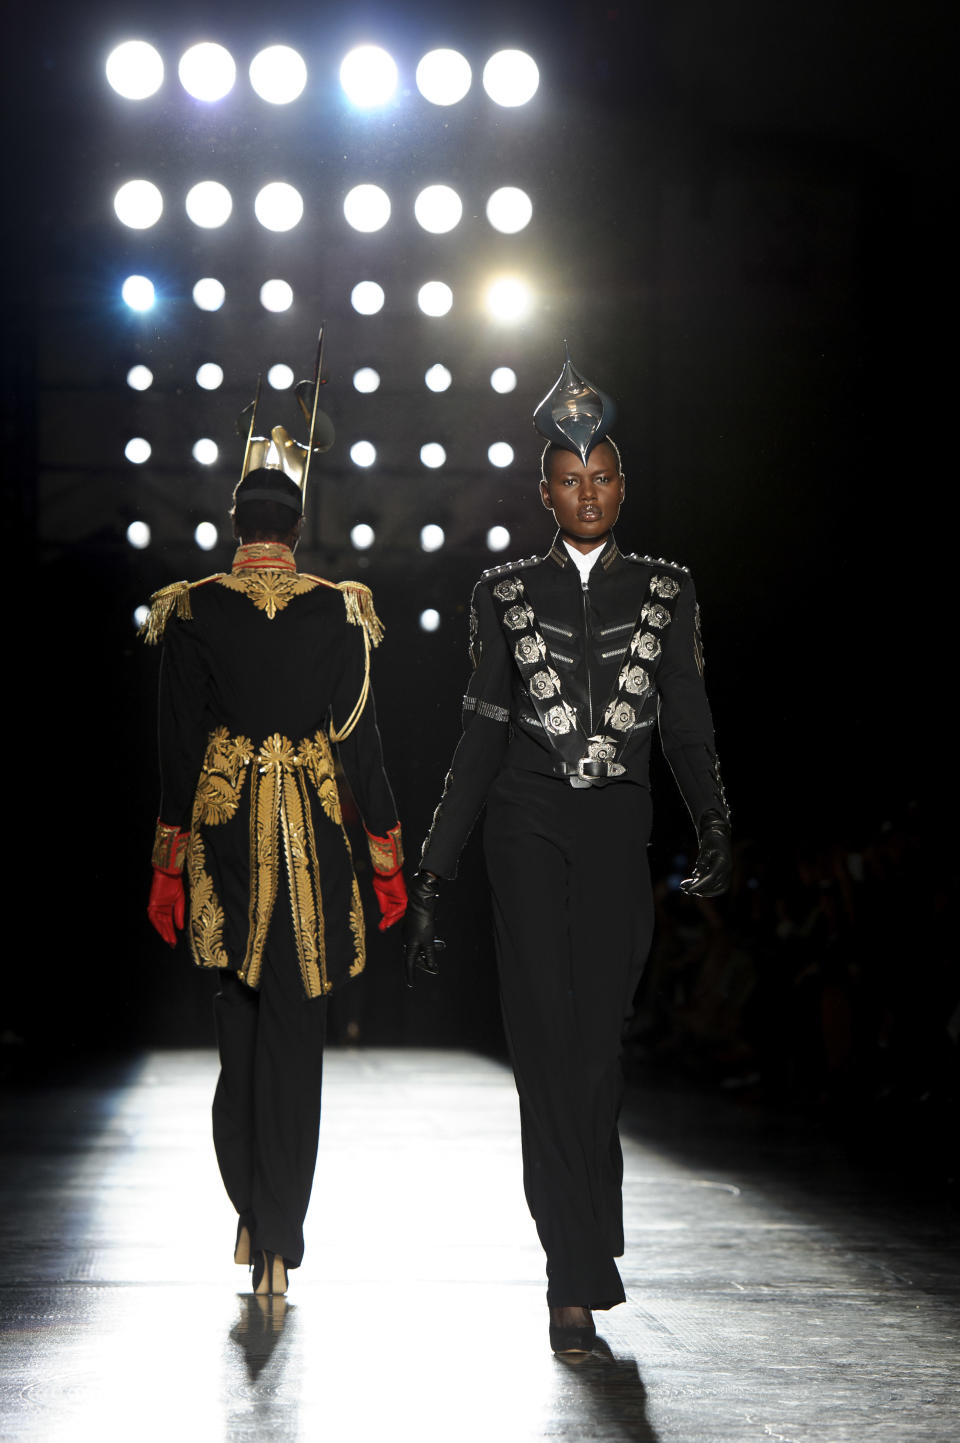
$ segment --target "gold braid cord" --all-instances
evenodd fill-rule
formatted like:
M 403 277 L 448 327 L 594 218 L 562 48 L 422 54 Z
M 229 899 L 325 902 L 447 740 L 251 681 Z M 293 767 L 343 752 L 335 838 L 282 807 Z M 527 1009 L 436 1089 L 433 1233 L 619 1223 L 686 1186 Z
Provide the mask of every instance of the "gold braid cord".
M 369 588 L 361 583 L 350 581 L 337 584 L 343 595 L 348 623 L 362 627 L 364 642 L 364 678 L 360 694 L 351 712 L 342 727 L 338 728 L 331 722 L 330 737 L 332 742 L 338 743 L 348 738 L 358 723 L 368 699 L 370 687 L 370 649 L 379 645 L 384 635 L 384 629 L 374 609 L 372 593 Z

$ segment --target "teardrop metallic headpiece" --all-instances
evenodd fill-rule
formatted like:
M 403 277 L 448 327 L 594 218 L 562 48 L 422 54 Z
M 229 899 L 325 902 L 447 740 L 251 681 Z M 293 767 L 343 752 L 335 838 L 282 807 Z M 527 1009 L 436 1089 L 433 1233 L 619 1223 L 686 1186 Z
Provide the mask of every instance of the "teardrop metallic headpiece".
M 571 362 L 568 345 L 565 340 L 565 364 L 557 381 L 535 410 L 533 419 L 537 431 L 545 440 L 578 452 L 584 464 L 593 448 L 607 436 L 616 418 L 614 402 L 581 376 Z
M 257 416 L 261 392 L 261 378 L 258 377 L 255 399 L 243 410 L 237 422 L 238 433 L 246 438 L 240 481 L 253 471 L 281 471 L 296 485 L 300 493 L 300 511 L 304 508 L 311 456 L 329 450 L 334 441 L 334 430 L 331 420 L 318 407 L 323 349 L 324 324 L 320 327 L 313 380 L 301 380 L 293 389 L 303 416 L 309 424 L 309 439 L 305 445 L 292 438 L 286 428 L 280 425 L 272 427 L 268 435 L 256 434 Z M 281 496 L 263 495 L 244 492 L 245 499 L 275 499 L 291 506 L 295 503 Z

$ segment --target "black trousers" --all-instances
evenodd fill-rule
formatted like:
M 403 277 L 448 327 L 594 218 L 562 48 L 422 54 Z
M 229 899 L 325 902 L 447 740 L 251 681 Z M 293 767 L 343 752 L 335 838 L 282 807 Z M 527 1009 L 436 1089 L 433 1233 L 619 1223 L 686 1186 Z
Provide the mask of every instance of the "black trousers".
M 630 782 L 576 790 L 560 779 L 505 768 L 488 795 L 484 845 L 493 898 L 494 926 L 503 1014 L 520 1103 L 525 1194 L 547 1257 L 548 1303 L 606 1309 L 625 1299 L 614 1258 L 623 1254 L 622 1159 L 617 1123 L 622 1099 L 621 1037 L 652 936 L 653 906 L 646 849 L 651 823 L 650 792 Z
M 327 1007 L 326 998 L 308 999 L 304 990 L 289 919 L 289 899 L 280 887 L 266 945 L 260 990 L 252 991 L 231 971 L 222 970 L 214 1007 L 221 1069 L 213 1104 L 213 1141 L 225 1188 L 236 1210 L 251 1229 L 254 1247 L 282 1254 L 289 1268 L 299 1266 L 303 1255 L 303 1226 L 315 1172 L 320 1120 L 322 1072 Z

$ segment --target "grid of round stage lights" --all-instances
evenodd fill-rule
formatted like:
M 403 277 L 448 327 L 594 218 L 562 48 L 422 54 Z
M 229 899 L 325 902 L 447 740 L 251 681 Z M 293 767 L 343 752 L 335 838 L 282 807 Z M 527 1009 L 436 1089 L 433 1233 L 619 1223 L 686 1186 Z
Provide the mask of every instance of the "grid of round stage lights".
M 371 233 L 378 231 L 386 225 L 391 213 L 391 204 L 388 194 L 381 188 L 373 184 L 360 184 L 350 190 L 344 200 L 343 207 L 345 218 L 352 228 L 360 232 Z
M 340 67 L 340 80 L 342 88 L 353 105 L 360 109 L 370 109 L 382 106 L 389 102 L 396 90 L 398 79 L 397 67 L 391 56 L 379 46 L 366 45 L 355 48 L 346 55 Z
M 353 444 L 350 449 L 350 457 L 354 464 L 362 468 L 368 468 L 376 462 L 376 449 L 370 441 L 362 440 Z
M 119 220 L 125 225 L 134 229 L 146 229 L 156 224 L 162 214 L 163 208 L 163 197 L 158 187 L 148 180 L 136 179 L 127 182 L 119 188 L 114 197 L 114 210 Z
M 146 366 L 142 364 L 133 366 L 128 372 L 126 377 L 127 383 L 132 389 L 139 391 L 145 391 L 152 385 L 154 377 L 152 371 Z
M 486 535 L 486 542 L 488 549 L 494 552 L 504 551 L 510 544 L 510 534 L 507 529 L 499 524 L 490 528 Z
M 216 390 L 222 385 L 224 377 L 223 369 L 219 364 L 212 362 L 206 362 L 200 365 L 196 373 L 196 381 L 198 386 L 206 390 Z
M 121 289 L 122 299 L 131 310 L 144 311 L 151 309 L 155 301 L 155 289 L 153 283 L 146 277 L 139 275 L 133 275 L 126 278 Z
M 189 48 L 181 57 L 178 68 L 178 73 L 182 87 L 196 99 L 207 102 L 215 102 L 227 95 L 233 87 L 236 76 L 236 66 L 232 56 L 224 47 L 212 42 L 203 42 Z
M 358 523 L 351 528 L 350 535 L 351 544 L 358 550 L 365 550 L 371 547 L 375 539 L 374 529 L 367 523 Z
M 150 526 L 141 520 L 135 520 L 128 525 L 126 532 L 126 538 L 129 544 L 136 549 L 144 549 L 149 546 L 151 538 Z
M 508 467 L 514 461 L 514 451 L 508 442 L 494 442 L 488 449 L 488 458 L 491 464 L 499 468 Z
M 449 389 L 452 383 L 452 374 L 448 368 L 440 363 L 435 363 L 426 372 L 424 377 L 426 386 L 435 393 L 441 393 Z
M 105 67 L 107 79 L 113 90 L 126 99 L 141 100 L 155 93 L 161 86 L 164 76 L 163 59 L 153 46 L 143 41 L 128 41 L 116 47 L 108 56 Z
M 286 311 L 292 306 L 294 297 L 292 288 L 289 283 L 281 279 L 272 279 L 265 282 L 260 289 L 260 302 L 265 309 L 273 313 L 278 313 Z
M 218 532 L 216 526 L 211 522 L 205 521 L 199 523 L 195 529 L 194 538 L 198 547 L 205 551 L 210 551 L 218 542 Z
M 447 106 L 458 103 L 469 91 L 472 80 L 471 66 L 463 55 L 453 49 L 436 49 L 423 56 L 416 69 L 416 84 L 422 96 L 431 103 L 440 106 Z
M 495 369 L 491 374 L 490 383 L 493 390 L 500 394 L 508 394 L 516 388 L 517 378 L 515 371 L 509 367 L 503 366 Z
M 265 228 L 275 232 L 285 232 L 294 228 L 302 219 L 304 207 L 302 196 L 295 187 L 286 182 L 277 181 L 269 183 L 260 190 L 255 198 L 254 207 L 256 218 Z
M 214 465 L 218 461 L 219 449 L 216 442 L 210 438 L 200 438 L 195 443 L 192 449 L 193 458 L 200 464 L 206 466 Z
M 486 213 L 489 223 L 501 233 L 514 234 L 524 229 L 529 223 L 532 217 L 533 209 L 532 202 L 526 192 L 516 187 L 509 186 L 500 188 L 491 194 L 487 202 Z
M 385 294 L 383 289 L 378 283 L 371 281 L 362 281 L 355 285 L 351 293 L 351 303 L 354 309 L 361 315 L 372 315 L 378 313 L 383 307 L 385 300 Z
M 434 632 L 439 629 L 441 617 L 438 611 L 434 608 L 428 608 L 421 612 L 419 619 L 419 624 L 422 630 L 426 632 Z
M 496 103 L 504 107 L 514 107 L 527 103 L 537 91 L 539 84 L 539 71 L 533 59 L 523 51 L 511 49 L 498 52 L 487 61 L 483 73 L 483 85 L 489 97 Z
M 379 388 L 380 382 L 380 375 L 373 367 L 361 367 L 353 374 L 353 384 L 355 389 L 362 394 L 371 394 Z
M 435 524 L 427 524 L 420 531 L 420 541 L 421 549 L 425 552 L 433 552 L 441 549 L 445 541 L 445 534 L 443 528 Z
M 291 47 L 279 44 L 268 47 L 258 53 L 250 64 L 249 73 L 252 88 L 263 100 L 276 105 L 288 104 L 298 98 L 306 86 L 307 76 L 306 64 L 298 52 Z
M 447 185 L 435 184 L 425 188 L 417 195 L 414 206 L 415 217 L 422 228 L 433 234 L 444 234 L 454 229 L 459 223 L 462 217 L 463 209 L 462 202 L 457 192 Z
M 199 309 L 210 312 L 217 311 L 223 306 L 226 295 L 225 287 L 217 278 L 205 277 L 198 280 L 194 285 L 192 293 L 194 303 Z
M 446 315 L 451 309 L 453 302 L 453 291 L 446 283 L 439 281 L 430 281 L 420 287 L 417 298 L 419 307 L 424 314 L 433 317 L 440 317 Z
M 424 443 L 420 450 L 420 458 L 423 465 L 430 469 L 437 469 L 443 466 L 446 460 L 446 451 L 441 444 L 434 442 Z
M 216 181 L 209 180 L 197 183 L 188 191 L 185 202 L 186 211 L 190 220 L 199 227 L 207 229 L 219 228 L 229 219 L 233 206 L 232 197 L 227 187 Z
M 270 386 L 277 390 L 288 390 L 294 383 L 294 373 L 291 367 L 284 363 L 276 363 L 270 367 L 267 373 L 267 379 Z
M 142 465 L 149 459 L 152 453 L 151 443 L 143 437 L 133 437 L 125 444 L 124 453 L 127 460 L 136 465 Z

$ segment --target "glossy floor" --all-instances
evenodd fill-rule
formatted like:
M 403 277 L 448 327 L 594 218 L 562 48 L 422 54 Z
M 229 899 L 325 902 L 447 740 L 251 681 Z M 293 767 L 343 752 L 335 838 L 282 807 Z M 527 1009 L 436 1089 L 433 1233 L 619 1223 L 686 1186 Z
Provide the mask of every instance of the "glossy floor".
M 455 1053 L 335 1051 L 329 1054 L 319 1168 L 307 1230 L 307 1255 L 285 1301 L 252 1300 L 247 1275 L 231 1263 L 234 1225 L 211 1155 L 208 1112 L 216 1068 L 213 1053 L 167 1053 L 9 1093 L 4 1109 L 0 1409 L 3 1440 L 305 1440 L 321 1443 L 456 1443 L 658 1439 L 665 1443 L 815 1442 L 953 1443 L 960 1435 L 960 1271 L 943 1208 L 890 1197 L 823 1146 L 724 1104 L 663 1092 L 632 1099 L 625 1130 L 628 1305 L 597 1318 L 603 1342 L 579 1366 L 554 1359 L 547 1346 L 541 1253 L 522 1199 L 515 1096 L 510 1075 L 498 1062 Z

